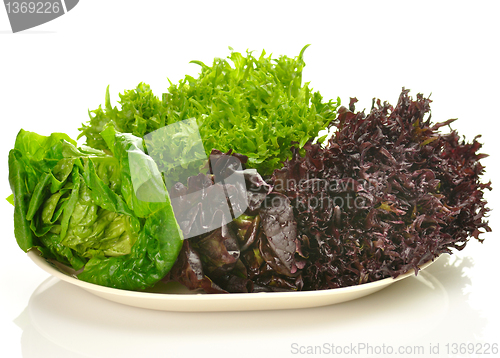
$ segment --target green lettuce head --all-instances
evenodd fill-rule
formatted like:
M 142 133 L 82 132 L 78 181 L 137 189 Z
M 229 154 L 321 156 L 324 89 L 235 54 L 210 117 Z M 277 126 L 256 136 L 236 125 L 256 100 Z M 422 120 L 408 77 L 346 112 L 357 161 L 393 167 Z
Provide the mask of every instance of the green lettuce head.
M 173 265 L 182 246 L 182 234 L 175 219 L 169 197 L 155 163 L 144 151 L 142 139 L 129 134 L 118 133 L 112 126 L 106 126 L 101 134 L 113 155 L 87 147 L 77 148 L 76 143 L 65 134 L 59 133 L 44 136 L 22 130 L 18 134 L 14 148 L 9 152 L 9 180 L 13 192 L 15 235 L 20 248 L 26 252 L 35 248 L 46 258 L 63 262 L 79 272 L 78 279 L 110 287 L 132 290 L 143 289 L 153 285 L 167 274 Z M 134 173 L 141 173 L 142 181 L 134 183 Z

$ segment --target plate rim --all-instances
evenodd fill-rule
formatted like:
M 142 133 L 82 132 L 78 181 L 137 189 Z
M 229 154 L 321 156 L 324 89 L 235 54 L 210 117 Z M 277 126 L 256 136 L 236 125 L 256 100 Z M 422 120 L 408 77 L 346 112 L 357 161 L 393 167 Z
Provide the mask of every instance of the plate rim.
M 28 257 L 38 266 L 51 275 L 64 281 L 90 291 L 99 292 L 106 295 L 125 296 L 144 299 L 159 300 L 177 300 L 198 301 L 202 298 L 204 300 L 218 300 L 231 298 L 232 300 L 247 299 L 251 297 L 262 297 L 263 294 L 278 298 L 317 296 L 327 296 L 336 293 L 340 294 L 354 292 L 360 292 L 366 290 L 371 290 L 379 287 L 383 287 L 416 274 L 412 268 L 405 273 L 400 275 L 395 278 L 390 277 L 376 281 L 358 285 L 331 289 L 303 291 L 277 292 L 239 293 L 227 293 L 206 294 L 202 292 L 198 293 L 185 294 L 179 293 L 158 293 L 134 291 L 108 287 L 95 284 L 80 280 L 62 272 L 57 269 L 43 257 L 38 250 L 29 250 L 27 253 Z M 419 272 L 425 269 L 439 258 L 438 256 L 419 266 Z

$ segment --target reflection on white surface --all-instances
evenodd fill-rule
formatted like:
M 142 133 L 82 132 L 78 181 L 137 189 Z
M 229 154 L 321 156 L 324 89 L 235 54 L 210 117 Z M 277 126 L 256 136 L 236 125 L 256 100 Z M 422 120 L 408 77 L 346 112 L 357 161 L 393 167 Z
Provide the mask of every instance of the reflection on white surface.
M 218 352 L 238 352 L 238 356 L 255 356 L 253 349 L 259 341 L 259 351 L 264 349 L 270 356 L 291 356 L 290 344 L 311 345 L 332 342 L 346 344 L 362 342 L 387 345 L 420 344 L 427 346 L 437 341 L 465 342 L 471 339 L 471 331 L 479 342 L 486 320 L 467 304 L 466 286 L 471 282 L 464 272 L 472 263 L 466 259 L 455 261 L 444 256 L 417 277 L 408 278 L 370 296 L 342 304 L 311 309 L 252 312 L 194 313 L 182 313 L 147 310 L 122 305 L 104 300 L 76 287 L 53 278 L 45 280 L 33 294 L 26 310 L 15 321 L 23 329 L 22 348 L 24 358 L 38 357 L 125 357 L 148 356 L 164 352 L 161 356 L 211 356 Z M 307 332 L 307 337 L 316 337 L 314 341 L 300 341 L 305 336 L 300 332 Z M 249 347 L 242 349 L 242 341 L 248 342 Z

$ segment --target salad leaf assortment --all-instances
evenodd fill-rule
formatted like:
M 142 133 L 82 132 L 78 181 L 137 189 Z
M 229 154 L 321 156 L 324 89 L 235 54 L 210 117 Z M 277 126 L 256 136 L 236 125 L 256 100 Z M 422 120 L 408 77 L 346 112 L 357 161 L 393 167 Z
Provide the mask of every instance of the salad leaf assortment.
M 22 250 L 38 249 L 43 256 L 75 268 L 80 280 L 121 289 L 142 290 L 161 281 L 178 281 L 190 289 L 213 293 L 316 290 L 351 286 L 397 276 L 455 248 L 461 251 L 470 238 L 491 230 L 485 218 L 489 210 L 482 193 L 492 185 L 479 180 L 484 171 L 477 137 L 469 144 L 454 131 L 443 135 L 439 129 L 454 122 L 430 123 L 430 100 L 419 94 L 414 101 L 404 88 L 396 107 L 375 100 L 370 113 L 355 112 L 355 99 L 351 99 L 349 109 L 340 106 L 340 100 L 325 102 L 320 94 L 302 83 L 303 51 L 295 59 L 284 56 L 274 60 L 263 52 L 258 58 L 232 51 L 229 60 L 215 59 L 211 67 L 194 60 L 202 68 L 198 78 L 188 76 L 171 86 L 161 100 L 143 83 L 119 96 L 121 108 L 112 107 L 108 87 L 105 106 L 89 112 L 90 121 L 80 129 L 87 143 L 79 148 L 66 134 L 54 133 L 47 137 L 21 130 L 9 155 L 9 180 L 13 194 L 15 235 Z M 192 144 L 200 140 L 209 159 L 201 161 Z M 334 129 L 333 136 L 323 145 L 324 138 L 314 139 L 324 129 Z M 185 158 L 180 167 L 168 158 Z
M 430 123 L 430 99 L 418 95 L 416 101 L 410 98 L 407 90 L 403 89 L 396 107 L 378 100 L 368 115 L 353 110 L 356 99 L 351 99 L 350 110 L 344 107 L 339 109 L 338 128 L 325 147 L 310 142 L 305 145 L 306 154 L 302 157 L 298 148 L 293 148 L 294 156 L 268 178 L 269 189 L 258 210 L 240 217 L 222 230 L 191 239 L 183 254 L 197 260 L 196 268 L 186 269 L 187 260 L 182 261 L 184 267 L 169 278 L 185 284 L 190 288 L 201 288 L 210 293 L 217 287 L 223 292 L 251 292 L 293 290 L 318 290 L 351 286 L 397 276 L 412 269 L 418 272 L 418 266 L 452 249 L 462 250 L 471 236 L 480 240 L 479 233 L 491 230 L 484 218 L 489 210 L 483 197 L 483 191 L 491 188 L 491 183 L 480 183 L 480 176 L 485 171 L 479 160 L 487 155 L 477 153 L 481 146 L 476 137 L 470 144 L 460 140 L 456 131 L 441 135 L 439 128 L 451 124 L 453 120 L 435 124 Z M 213 272 L 208 262 L 214 257 L 231 257 L 231 265 L 218 264 L 225 269 L 223 277 Z M 196 243 L 216 239 L 232 249 L 233 256 L 211 250 L 218 245 L 203 246 Z M 249 193 L 257 190 L 251 184 L 260 180 L 248 184 Z M 210 280 L 209 290 L 203 284 L 204 280 Z

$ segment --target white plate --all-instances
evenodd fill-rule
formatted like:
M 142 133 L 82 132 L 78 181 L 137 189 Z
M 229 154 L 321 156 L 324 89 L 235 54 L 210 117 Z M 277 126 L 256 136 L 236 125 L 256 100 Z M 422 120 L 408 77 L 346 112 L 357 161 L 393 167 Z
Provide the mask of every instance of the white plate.
M 64 266 L 49 262 L 39 255 L 38 250 L 30 250 L 28 255 L 37 265 L 52 275 L 62 280 L 80 287 L 93 294 L 109 300 L 127 305 L 143 308 L 168 311 L 189 311 L 193 312 L 228 311 L 244 311 L 286 309 L 306 308 L 324 306 L 353 300 L 376 292 L 398 281 L 413 275 L 413 270 L 399 276 L 395 279 L 389 278 L 370 283 L 343 288 L 315 291 L 285 292 L 239 293 L 223 294 L 204 294 L 190 291 L 182 285 L 174 283 L 165 284 L 159 283 L 147 292 L 139 292 L 116 289 L 93 284 L 79 280 L 67 270 Z M 423 270 L 434 261 L 430 261 L 419 267 Z

